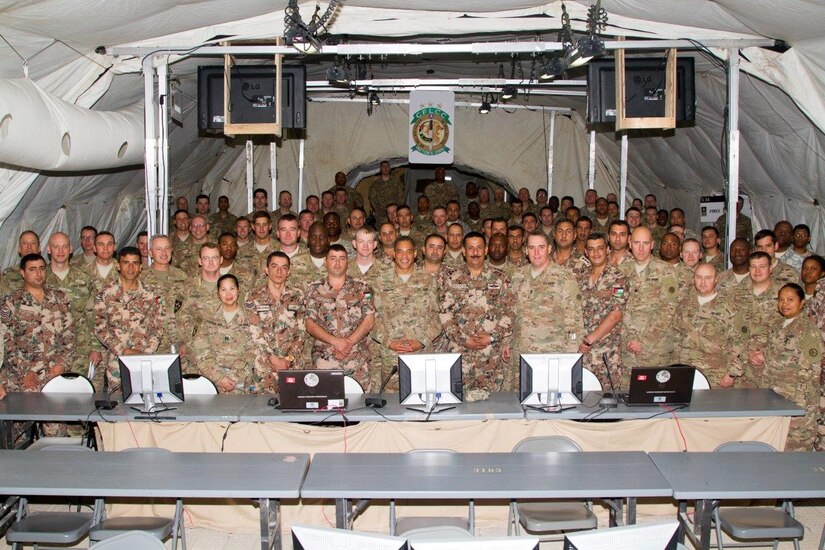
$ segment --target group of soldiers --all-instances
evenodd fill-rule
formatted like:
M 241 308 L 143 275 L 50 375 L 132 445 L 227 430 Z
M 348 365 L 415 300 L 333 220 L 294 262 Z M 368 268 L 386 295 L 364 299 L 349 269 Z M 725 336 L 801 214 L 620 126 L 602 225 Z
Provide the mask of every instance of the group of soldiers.
M 539 190 L 534 201 L 525 187 L 509 202 L 502 188 L 468 183 L 461 193 L 439 168 L 412 210 L 403 176 L 384 161 L 370 183 L 367 200 L 337 172 L 333 188 L 307 198 L 304 210 L 293 212 L 290 192 L 280 192 L 276 210 L 269 210 L 267 191 L 255 189 L 252 212 L 242 216 L 231 215 L 227 197 L 218 198 L 218 212 L 211 212 L 209 196 L 199 194 L 192 214 L 184 197 L 178 198 L 169 235 L 140 235 L 134 245 L 117 249 L 113 234 L 87 226 L 81 230 L 78 255 L 65 233 L 52 233 L 42 256 L 38 235 L 28 230 L 19 237 L 20 264 L 3 272 L 1 313 L 6 359 L 0 374 L 0 391 L 38 391 L 49 378 L 68 370 L 91 375 L 97 387 L 119 388 L 119 354 L 180 352 L 186 370 L 207 376 L 224 393 L 274 392 L 280 370 L 307 367 L 344 370 L 369 392 L 387 381 L 400 353 L 461 352 L 465 398 L 472 401 L 517 388 L 519 354 L 578 352 L 605 388 L 627 388 L 631 368 L 681 363 L 696 366 L 714 388 L 769 387 L 806 409 L 805 416 L 793 420 L 788 449 L 813 449 L 819 434 L 825 292 L 817 292 L 825 261 L 809 251 L 810 229 L 784 221 L 753 235 L 748 217 L 739 214 L 736 239 L 729 245 L 730 268 L 726 270 L 722 241 L 724 218 L 695 234 L 687 225 L 683 209 L 659 210 L 654 194 L 634 201 L 622 218 L 614 196 L 587 191 L 582 206 Z M 391 377 L 386 387 L 398 387 Z

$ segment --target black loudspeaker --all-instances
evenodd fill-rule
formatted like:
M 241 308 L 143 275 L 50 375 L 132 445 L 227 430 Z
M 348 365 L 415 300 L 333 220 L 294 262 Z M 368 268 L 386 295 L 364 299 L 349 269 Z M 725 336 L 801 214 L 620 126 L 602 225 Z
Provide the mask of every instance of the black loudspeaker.
M 232 123 L 274 123 L 275 83 L 276 70 L 274 65 L 236 65 L 231 68 L 230 110 Z M 198 66 L 198 129 L 203 130 L 222 130 L 224 126 L 224 66 L 220 65 Z M 306 128 L 306 69 L 304 65 L 282 65 L 282 128 Z
M 665 91 L 666 57 L 650 58 L 627 57 L 625 62 L 626 86 L 626 117 L 663 117 L 665 110 Z M 590 62 L 588 66 L 587 88 L 588 108 L 588 123 L 614 123 L 616 115 L 615 61 L 611 59 L 598 59 Z M 689 125 L 695 121 L 695 84 L 694 59 L 691 57 L 677 58 L 676 79 L 676 121 L 682 125 Z

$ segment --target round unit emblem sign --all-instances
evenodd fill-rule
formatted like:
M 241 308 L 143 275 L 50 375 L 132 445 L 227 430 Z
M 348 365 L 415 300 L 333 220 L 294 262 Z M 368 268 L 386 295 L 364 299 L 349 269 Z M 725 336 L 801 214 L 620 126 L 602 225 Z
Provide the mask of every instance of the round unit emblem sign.
M 414 145 L 410 150 L 426 155 L 437 155 L 450 151 L 446 145 L 449 139 L 451 122 L 448 113 L 436 107 L 427 107 L 416 112 L 412 117 L 411 126 Z
M 656 375 L 656 379 L 659 383 L 663 384 L 669 381 L 671 377 L 671 375 L 669 371 L 665 370 L 659 370 Z
M 314 373 L 309 373 L 304 376 L 304 382 L 307 387 L 314 387 L 318 385 L 319 381 L 319 377 Z

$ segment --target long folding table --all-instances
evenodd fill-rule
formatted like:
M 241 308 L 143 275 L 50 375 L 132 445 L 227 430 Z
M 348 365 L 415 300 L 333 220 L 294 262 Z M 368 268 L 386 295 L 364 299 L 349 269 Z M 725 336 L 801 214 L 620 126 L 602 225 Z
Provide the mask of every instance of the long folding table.
M 297 498 L 309 461 L 309 454 L 219 453 L 170 453 L 148 455 L 139 453 L 101 452 L 82 453 L 0 450 L 0 494 L 26 496 L 106 497 L 209 499 L 245 498 L 257 500 L 260 507 L 261 550 L 281 549 L 280 499 Z
M 754 453 L 742 452 L 717 453 L 709 452 L 675 453 L 650 453 L 651 459 L 672 488 L 674 498 L 679 501 L 679 518 L 682 531 L 704 550 L 710 548 L 712 504 L 715 500 L 759 499 L 798 499 L 825 498 L 825 453 L 779 452 Z M 696 521 L 690 522 L 687 516 L 687 503 L 690 499 L 698 502 Z
M 622 524 L 622 500 L 627 499 L 627 524 L 635 523 L 636 499 L 640 497 L 670 497 L 671 488 L 644 452 L 530 453 L 465 453 L 418 452 L 405 454 L 389 453 L 327 453 L 315 455 L 301 491 L 302 497 L 336 499 L 336 524 L 340 529 L 350 525 L 353 499 L 467 500 L 474 499 L 601 499 L 611 504 L 611 523 Z

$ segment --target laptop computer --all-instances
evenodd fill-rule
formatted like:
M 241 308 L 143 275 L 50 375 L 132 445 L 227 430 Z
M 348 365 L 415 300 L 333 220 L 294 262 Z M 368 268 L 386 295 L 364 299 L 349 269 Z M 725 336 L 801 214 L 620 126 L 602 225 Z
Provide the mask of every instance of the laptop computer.
M 285 411 L 297 411 L 342 409 L 346 406 L 344 384 L 344 372 L 339 370 L 284 370 L 279 375 L 279 409 Z
M 632 369 L 627 401 L 627 405 L 683 405 L 691 403 L 695 368 L 688 365 L 669 365 L 671 366 L 636 368 Z

